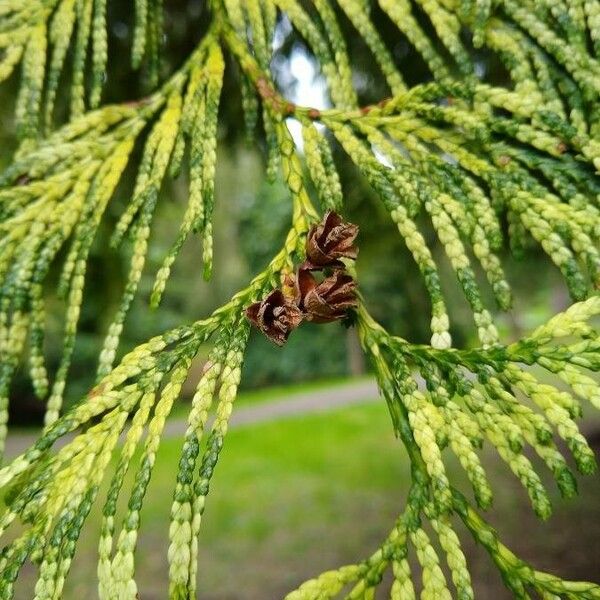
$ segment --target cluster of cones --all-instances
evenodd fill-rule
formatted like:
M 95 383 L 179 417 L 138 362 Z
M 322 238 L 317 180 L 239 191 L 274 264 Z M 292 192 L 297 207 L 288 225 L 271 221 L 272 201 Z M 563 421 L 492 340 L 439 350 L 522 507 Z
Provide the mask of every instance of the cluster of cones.
M 286 290 L 276 289 L 259 302 L 254 303 L 246 309 L 246 317 L 272 341 L 280 347 L 286 342 L 291 332 L 304 320 L 316 323 L 326 323 L 344 319 L 349 309 L 356 307 L 356 283 L 352 277 L 346 273 L 342 258 L 355 259 L 357 255 L 357 248 L 353 245 L 359 229 L 357 225 L 345 222 L 336 212 L 328 211 L 321 223 L 312 227 L 308 233 L 306 243 L 306 260 L 299 266 L 295 277 Z M 317 279 L 315 273 L 323 273 L 322 279 Z

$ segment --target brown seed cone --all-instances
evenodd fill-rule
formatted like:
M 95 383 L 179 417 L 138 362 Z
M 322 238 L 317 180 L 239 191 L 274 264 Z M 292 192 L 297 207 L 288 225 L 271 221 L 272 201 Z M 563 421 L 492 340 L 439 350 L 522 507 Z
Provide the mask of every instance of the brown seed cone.
M 319 283 L 309 270 L 301 269 L 297 273 L 296 288 L 296 302 L 307 320 L 317 323 L 326 323 L 345 318 L 349 309 L 357 306 L 356 291 L 356 282 L 348 275 L 337 271 Z
M 353 244 L 360 230 L 357 225 L 345 222 L 336 212 L 328 211 L 321 223 L 312 227 L 307 235 L 306 246 L 307 261 L 303 264 L 305 269 L 318 270 L 324 267 L 343 267 L 343 263 L 339 259 L 344 258 L 355 259 L 359 250 Z
M 302 312 L 294 303 L 286 298 L 281 290 L 273 290 L 266 298 L 253 304 L 246 309 L 246 317 L 272 341 L 279 346 L 283 346 L 287 340 L 291 331 L 299 325 L 303 318 Z

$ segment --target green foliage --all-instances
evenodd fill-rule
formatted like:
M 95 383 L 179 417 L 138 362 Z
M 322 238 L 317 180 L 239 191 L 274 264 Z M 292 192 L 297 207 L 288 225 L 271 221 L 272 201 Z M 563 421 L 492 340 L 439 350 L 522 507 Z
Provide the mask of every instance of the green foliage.
M 320 218 L 310 197 L 313 190 L 323 206 L 343 211 L 345 198 L 334 158 L 340 148 L 375 192 L 418 266 L 431 302 L 431 344 L 417 345 L 386 331 L 371 316 L 364 298 L 355 318 L 364 350 L 372 362 L 396 432 L 412 461 L 412 483 L 405 510 L 379 549 L 364 562 L 320 575 L 291 593 L 289 598 L 371 598 L 388 568 L 393 574 L 392 598 L 415 597 L 407 551 L 414 550 L 422 570 L 423 598 L 449 598 L 450 592 L 435 545 L 445 554 L 457 598 L 473 598 L 468 569 L 452 521 L 459 518 L 493 559 L 515 598 L 600 598 L 600 585 L 567 581 L 535 570 L 512 554 L 447 475 L 442 450 L 448 446 L 467 473 L 479 509 L 488 509 L 493 493 L 476 451 L 487 439 L 528 492 L 535 513 L 546 519 L 552 510 L 541 479 L 523 451 L 527 445 L 541 457 L 565 497 L 576 493 L 575 481 L 555 436 L 563 439 L 581 473 L 594 472 L 594 457 L 576 423 L 583 399 L 600 409 L 600 388 L 589 372 L 600 371 L 599 335 L 589 321 L 600 312 L 600 299 L 591 292 L 600 284 L 598 181 L 594 172 L 599 169 L 600 11 L 596 1 L 428 0 L 377 3 L 379 8 L 419 52 L 430 71 L 431 81 L 411 87 L 371 16 L 371 2 L 315 0 L 312 6 L 292 0 L 212 1 L 208 29 L 185 63 L 159 87 L 163 4 L 153 0 L 136 0 L 132 60 L 135 68 L 145 62 L 153 94 L 136 102 L 98 107 L 107 59 L 106 0 L 6 0 L 0 4 L 0 79 L 6 79 L 20 62 L 22 75 L 15 113 L 21 145 L 12 163 L 0 177 L 0 440 L 5 441 L 9 384 L 26 350 L 34 389 L 47 402 L 46 427 L 37 444 L 0 470 L 0 484 L 6 491 L 6 511 L 0 518 L 0 532 L 13 535 L 0 556 L 1 597 L 12 597 L 19 570 L 29 558 L 40 567 L 35 599 L 60 597 L 82 527 L 115 455 L 117 459 L 104 506 L 98 572 L 101 598 L 136 598 L 134 559 L 142 504 L 165 422 L 200 346 L 211 340 L 213 349 L 193 400 L 175 485 L 169 536 L 170 597 L 191 598 L 195 596 L 198 532 L 240 378 L 248 330 L 242 311 L 281 284 L 303 257 L 305 232 Z M 227 59 L 236 64 L 248 131 L 254 132 L 260 115 L 267 149 L 267 177 L 280 177 L 292 196 L 292 222 L 282 249 L 250 284 L 209 317 L 151 339 L 114 365 L 122 327 L 142 275 L 153 218 L 164 180 L 187 168 L 190 198 L 177 235 L 156 276 L 150 304 L 158 306 L 183 243 L 193 232 L 201 236 L 204 277 L 211 277 L 216 148 L 220 106 Z M 112 233 L 115 247 L 128 237 L 133 247 L 127 283 L 100 355 L 97 386 L 68 413 L 59 415 L 77 332 L 90 246 L 136 146 L 142 147 L 134 190 Z M 502 345 L 477 272 L 483 271 L 500 310 L 510 309 L 511 294 L 500 259 L 506 231 L 515 254 L 537 242 L 562 273 L 575 304 L 524 339 Z M 290 103 L 275 87 L 271 70 L 272 34 L 284 16 L 303 39 L 328 84 L 330 108 L 320 109 Z M 480 348 L 453 349 L 447 305 L 438 266 L 423 230 L 423 222 L 435 233 L 471 310 Z M 392 95 L 375 105 L 359 107 L 344 31 L 350 24 L 372 54 L 373 64 Z M 45 300 L 51 265 L 62 266 L 58 288 L 66 304 L 62 361 L 51 379 L 44 362 Z M 501 88 L 477 74 L 472 44 L 497 54 L 510 76 L 509 84 Z M 54 108 L 69 48 L 73 57 L 69 121 L 54 129 Z M 137 447 L 143 447 L 118 536 L 117 505 Z M 299 152 L 286 120 L 299 122 L 305 147 Z M 556 385 L 541 382 L 525 364 L 549 371 Z M 78 431 L 62 448 L 52 448 L 61 437 Z M 209 429 L 208 417 L 214 402 L 215 419 Z

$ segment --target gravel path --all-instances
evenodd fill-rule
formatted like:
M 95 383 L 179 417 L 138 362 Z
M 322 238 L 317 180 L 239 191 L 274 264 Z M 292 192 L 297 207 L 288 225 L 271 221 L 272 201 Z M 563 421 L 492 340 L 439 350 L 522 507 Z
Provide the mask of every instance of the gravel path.
M 276 400 L 239 407 L 235 409 L 231 417 L 230 428 L 234 428 L 306 414 L 323 412 L 337 408 L 376 400 L 379 396 L 375 380 L 360 380 L 308 392 L 293 393 Z M 37 438 L 37 434 L 18 432 L 13 434 L 9 433 L 6 446 L 6 455 L 7 459 L 14 457 L 26 450 Z M 186 422 L 184 418 L 174 418 L 166 422 L 164 435 L 171 438 L 182 436 L 186 429 Z M 64 443 L 73 436 L 69 436 L 60 441 Z

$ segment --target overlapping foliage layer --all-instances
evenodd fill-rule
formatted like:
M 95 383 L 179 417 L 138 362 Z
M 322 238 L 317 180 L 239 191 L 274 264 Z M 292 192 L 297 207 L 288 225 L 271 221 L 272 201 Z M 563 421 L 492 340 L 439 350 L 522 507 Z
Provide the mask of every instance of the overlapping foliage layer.
M 431 346 L 416 345 L 381 328 L 362 299 L 356 320 L 365 353 L 370 357 L 397 434 L 410 456 L 413 482 L 404 511 L 379 549 L 363 562 L 320 575 L 289 594 L 288 598 L 372 598 L 386 570 L 393 572 L 392 599 L 416 596 L 408 555 L 414 552 L 421 567 L 422 598 L 473 598 L 469 572 L 453 523 L 459 518 L 489 554 L 516 598 L 600 598 L 600 585 L 566 581 L 535 570 L 509 551 L 475 508 L 489 509 L 493 493 L 477 451 L 487 440 L 526 489 L 536 514 L 546 519 L 552 510 L 544 487 L 524 448 L 529 447 L 547 465 L 565 497 L 576 493 L 575 479 L 556 437 L 563 440 L 582 474 L 595 471 L 595 459 L 576 423 L 585 401 L 600 409 L 600 389 L 592 373 L 600 369 L 600 338 L 591 321 L 600 311 L 599 215 L 600 121 L 600 4 L 595 0 L 380 0 L 376 3 L 359 0 L 214 0 L 203 38 L 183 66 L 159 85 L 162 1 L 136 0 L 132 63 L 145 68 L 155 92 L 137 102 L 100 106 L 107 63 L 106 0 L 3 0 L 0 4 L 0 80 L 20 68 L 20 86 L 15 113 L 21 144 L 11 165 L 0 176 L 0 440 L 5 444 L 9 383 L 25 353 L 37 395 L 47 400 L 46 429 L 34 446 L 0 470 L 6 505 L 0 528 L 6 540 L 0 559 L 0 597 L 12 598 L 21 566 L 29 559 L 40 567 L 35 599 L 60 598 L 83 523 L 106 480 L 98 571 L 101 598 L 136 598 L 134 557 L 142 505 L 164 424 L 200 345 L 211 339 L 214 347 L 193 400 L 175 483 L 168 554 L 171 598 L 195 598 L 198 536 L 210 480 L 222 446 L 237 389 L 248 332 L 243 309 L 281 284 L 303 256 L 305 232 L 319 217 L 311 192 L 322 207 L 344 212 L 344 195 L 333 156 L 341 148 L 380 198 L 418 266 L 431 301 Z M 114 366 L 120 333 L 143 270 L 153 217 L 164 179 L 187 171 L 189 198 L 179 233 L 156 276 L 151 302 L 157 307 L 182 244 L 193 232 L 202 238 L 204 275 L 210 278 L 217 128 L 226 57 L 237 67 L 247 129 L 256 135 L 259 122 L 268 146 L 268 176 L 283 178 L 294 202 L 293 219 L 285 245 L 261 274 L 210 317 L 168 332 L 135 349 Z M 114 230 L 112 242 L 133 241 L 129 277 L 100 354 L 97 385 L 74 409 L 59 417 L 83 299 L 86 267 L 92 241 L 137 145 L 143 147 L 133 193 Z M 511 292 L 498 254 L 507 243 L 516 255 L 538 243 L 562 273 L 575 304 L 521 341 L 502 346 L 476 272 L 482 270 L 500 309 L 510 309 Z M 278 93 L 270 70 L 274 32 L 284 19 L 294 28 L 312 54 L 328 84 L 330 109 L 296 105 Z M 452 349 L 449 317 L 437 265 L 422 229 L 425 223 L 435 232 L 470 306 L 481 348 Z M 343 30 L 351 26 L 369 48 L 376 69 L 389 86 L 390 96 L 373 106 L 358 106 Z M 58 372 L 48 375 L 44 361 L 45 293 L 55 264 L 63 269 L 58 286 L 65 301 L 64 352 Z M 430 82 L 409 88 L 403 76 L 411 66 L 397 62 L 371 19 L 371 10 L 383 14 L 421 55 L 430 72 Z M 500 88 L 477 74 L 477 48 L 496 54 L 510 75 L 510 83 Z M 445 472 L 443 448 L 454 452 L 472 484 L 474 500 L 457 490 Z M 57 124 L 54 107 L 59 93 L 70 97 L 68 122 Z M 286 125 L 290 119 L 301 124 L 303 147 L 300 152 Z M 129 498 L 119 529 L 117 499 L 128 492 Z M 440 555 L 445 555 L 452 581 L 446 581 Z M 124 484 L 130 467 L 136 470 L 131 489 Z M 74 432 L 59 450 L 53 444 Z M 72 75 L 63 74 L 72 55 Z

